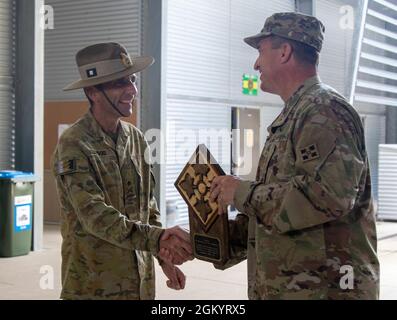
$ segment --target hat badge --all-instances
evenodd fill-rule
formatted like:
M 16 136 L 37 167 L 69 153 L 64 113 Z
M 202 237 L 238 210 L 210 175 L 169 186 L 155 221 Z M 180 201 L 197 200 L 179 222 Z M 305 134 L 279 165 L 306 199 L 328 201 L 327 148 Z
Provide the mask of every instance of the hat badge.
M 129 68 L 133 66 L 133 63 L 129 55 L 125 54 L 126 53 L 121 53 L 121 59 L 122 63 L 125 67 Z

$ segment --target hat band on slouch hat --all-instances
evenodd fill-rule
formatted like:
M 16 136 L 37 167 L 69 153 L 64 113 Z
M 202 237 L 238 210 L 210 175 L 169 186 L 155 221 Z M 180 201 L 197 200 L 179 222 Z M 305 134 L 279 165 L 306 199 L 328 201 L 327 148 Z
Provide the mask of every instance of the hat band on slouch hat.
M 80 77 L 85 80 L 99 78 L 104 76 L 108 76 L 110 74 L 120 72 L 126 70 L 126 65 L 122 63 L 122 60 L 118 59 L 113 60 L 109 60 L 97 62 L 79 67 Z M 131 62 L 130 66 L 133 66 L 133 63 Z

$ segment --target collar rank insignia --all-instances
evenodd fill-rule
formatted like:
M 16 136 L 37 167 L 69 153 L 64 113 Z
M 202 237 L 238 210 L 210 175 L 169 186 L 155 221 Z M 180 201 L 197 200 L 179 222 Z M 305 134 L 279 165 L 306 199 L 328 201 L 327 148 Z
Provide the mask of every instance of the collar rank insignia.
M 306 162 L 317 159 L 320 157 L 316 144 L 313 144 L 301 149 L 300 148 L 300 153 L 302 161 L 305 162 Z

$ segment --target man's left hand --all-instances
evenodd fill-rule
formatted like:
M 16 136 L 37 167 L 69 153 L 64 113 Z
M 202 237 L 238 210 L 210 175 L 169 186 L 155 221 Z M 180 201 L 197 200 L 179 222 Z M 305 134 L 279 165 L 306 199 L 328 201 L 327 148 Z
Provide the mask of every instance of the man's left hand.
M 219 207 L 218 214 L 222 214 L 227 212 L 227 205 L 234 205 L 234 198 L 236 190 L 240 184 L 241 181 L 242 180 L 235 176 L 220 176 L 215 178 L 212 182 L 211 188 L 210 193 L 211 191 L 211 201 L 217 201 Z
M 161 262 L 161 267 L 164 273 L 168 279 L 166 283 L 169 288 L 176 290 L 180 290 L 185 288 L 185 284 L 186 280 L 185 274 L 177 267 L 171 264 L 169 264 L 165 262 L 163 262 L 162 264 Z

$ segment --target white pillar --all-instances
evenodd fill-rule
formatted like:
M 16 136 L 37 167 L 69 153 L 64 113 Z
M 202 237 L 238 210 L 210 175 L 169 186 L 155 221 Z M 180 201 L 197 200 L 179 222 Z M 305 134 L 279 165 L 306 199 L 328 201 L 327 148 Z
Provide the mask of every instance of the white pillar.
M 32 172 L 37 176 L 38 180 L 35 184 L 33 227 L 33 250 L 39 250 L 42 248 L 43 238 L 43 177 L 44 111 L 44 28 L 40 26 L 41 18 L 40 10 L 44 5 L 44 0 L 18 0 L 17 5 L 17 22 L 18 30 L 16 36 L 17 47 L 16 60 L 17 71 L 16 74 L 16 126 L 15 130 L 16 140 L 16 154 L 15 169 L 21 171 Z

